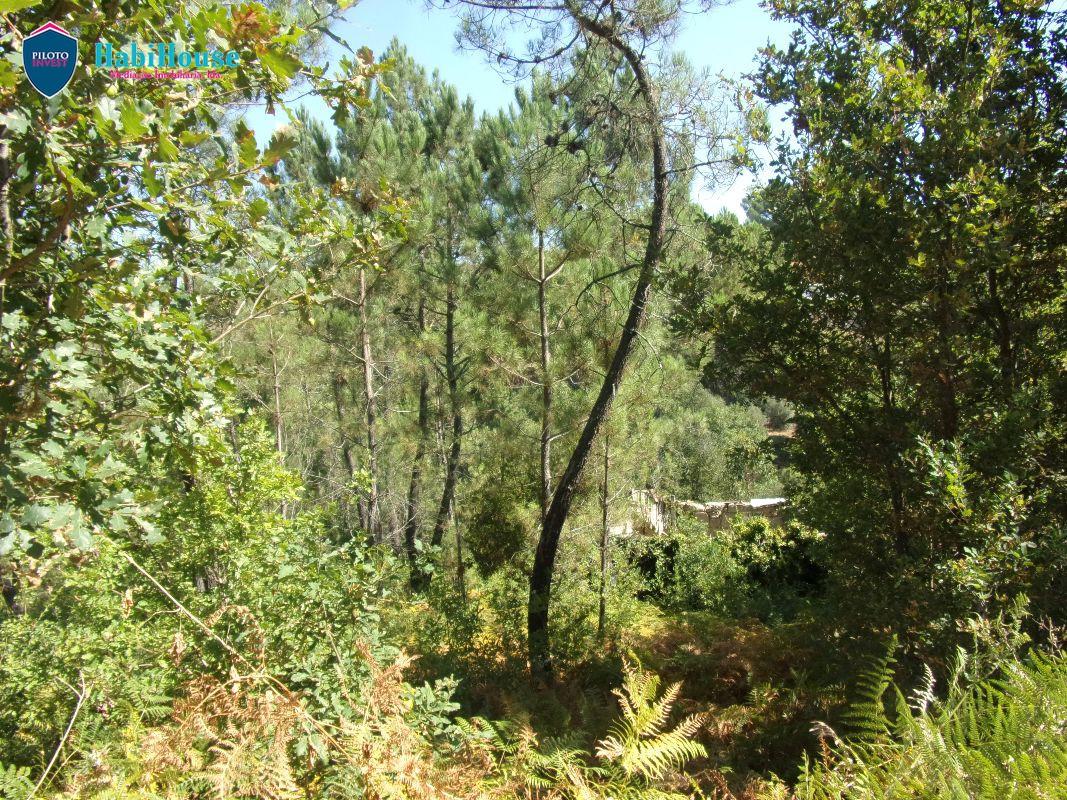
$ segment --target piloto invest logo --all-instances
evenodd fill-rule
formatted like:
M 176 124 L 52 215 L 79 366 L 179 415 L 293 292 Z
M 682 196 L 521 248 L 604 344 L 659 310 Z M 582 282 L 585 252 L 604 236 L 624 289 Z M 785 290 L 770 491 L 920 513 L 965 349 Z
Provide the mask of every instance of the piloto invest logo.
M 72 79 L 78 59 L 78 40 L 62 27 L 49 21 L 35 30 L 23 40 L 23 66 L 30 84 L 40 93 L 47 98 L 52 98 L 61 92 Z

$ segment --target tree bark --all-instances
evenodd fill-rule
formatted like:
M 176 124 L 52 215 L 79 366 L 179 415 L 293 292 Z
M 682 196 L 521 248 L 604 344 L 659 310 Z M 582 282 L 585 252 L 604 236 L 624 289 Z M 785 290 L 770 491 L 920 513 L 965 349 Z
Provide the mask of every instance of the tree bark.
M 452 418 L 450 446 L 446 461 L 446 475 L 440 503 L 430 543 L 436 548 L 441 545 L 446 527 L 453 510 L 457 473 L 461 452 L 462 426 L 462 415 L 458 384 L 459 380 L 456 353 L 455 328 L 456 297 L 454 283 L 449 281 L 446 296 L 445 349 L 445 376 L 447 381 Z
M 283 425 L 282 420 L 280 374 L 277 358 L 277 343 L 274 333 L 272 323 L 268 323 L 270 338 L 270 349 L 273 385 L 273 422 L 276 453 L 284 457 Z
M 457 519 L 454 514 L 453 522 L 456 544 L 456 556 L 457 562 L 456 569 L 457 589 L 465 606 L 467 602 L 465 576 L 465 569 L 463 555 L 463 545 L 462 530 Z
M 345 431 L 344 418 L 344 409 L 342 397 L 342 387 L 345 381 L 341 373 L 335 373 L 332 380 L 336 416 L 338 425 L 338 433 L 341 445 L 343 463 L 345 464 L 350 484 L 355 477 L 356 471 L 350 442 Z M 347 537 L 351 538 L 352 532 L 347 499 L 351 490 L 347 489 L 342 494 L 342 512 L 348 529 L 345 533 Z M 357 515 L 361 523 L 365 524 L 366 516 L 366 507 L 361 496 L 357 501 Z
M 366 306 L 367 297 L 365 268 L 360 268 L 358 306 L 361 328 L 361 351 L 363 364 L 366 413 L 366 436 L 368 452 L 369 487 L 367 501 L 367 532 L 372 542 L 379 545 L 382 541 L 378 491 L 378 455 L 376 394 L 374 386 L 374 364 Z
M 606 625 L 606 596 L 607 576 L 609 564 L 609 470 L 610 464 L 609 435 L 606 429 L 603 436 L 603 471 L 601 489 L 601 508 L 602 514 L 600 544 L 600 568 L 598 592 L 598 639 L 603 642 Z
M 425 578 L 418 566 L 416 545 L 418 529 L 417 515 L 421 483 L 422 464 L 425 453 L 429 419 L 428 404 L 429 379 L 424 365 L 420 369 L 416 451 L 414 455 L 407 499 L 407 511 L 404 529 L 404 539 L 409 565 L 409 583 L 412 589 L 422 588 L 425 584 Z M 420 334 L 425 331 L 425 302 L 420 301 L 418 312 L 418 326 Z
M 538 240 L 538 305 L 540 329 L 540 346 L 542 397 L 542 412 L 540 440 L 540 490 L 541 522 L 543 526 L 548 511 L 552 490 L 551 455 L 551 440 L 553 389 L 551 374 L 551 358 L 546 293 L 548 277 L 546 273 L 544 250 L 544 232 L 539 228 L 537 232 Z
M 591 447 L 610 408 L 637 340 L 638 334 L 645 317 L 655 273 L 663 255 L 668 197 L 668 181 L 666 143 L 654 88 L 641 56 L 611 29 L 600 22 L 580 14 L 572 8 L 571 12 L 579 26 L 611 45 L 623 56 L 633 70 L 640 92 L 648 111 L 652 143 L 652 173 L 653 201 L 645 251 L 624 327 L 603 384 L 564 472 L 558 482 L 542 527 L 531 574 L 528 614 L 528 643 L 531 674 L 536 681 L 551 683 L 554 677 L 549 638 L 549 618 L 552 578 L 560 537 L 570 509 L 580 476 L 589 456 Z

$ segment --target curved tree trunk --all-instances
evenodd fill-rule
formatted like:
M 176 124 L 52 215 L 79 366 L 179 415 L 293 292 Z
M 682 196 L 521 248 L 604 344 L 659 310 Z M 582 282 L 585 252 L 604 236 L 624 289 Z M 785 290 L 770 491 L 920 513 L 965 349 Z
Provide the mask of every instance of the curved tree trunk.
M 665 238 L 668 185 L 666 145 L 656 97 L 650 76 L 639 54 L 608 27 L 599 22 L 572 11 L 576 21 L 583 29 L 611 45 L 625 58 L 634 72 L 640 92 L 648 111 L 652 138 L 652 167 L 653 203 L 645 251 L 625 324 L 609 368 L 575 448 L 557 485 L 542 527 L 531 575 L 528 614 L 528 642 L 531 673 L 535 680 L 551 683 L 553 674 L 549 637 L 549 627 L 552 577 L 561 533 L 568 516 L 580 475 L 589 457 L 592 444 L 610 408 L 637 340 L 638 334 L 645 317 L 655 272 L 662 258 Z

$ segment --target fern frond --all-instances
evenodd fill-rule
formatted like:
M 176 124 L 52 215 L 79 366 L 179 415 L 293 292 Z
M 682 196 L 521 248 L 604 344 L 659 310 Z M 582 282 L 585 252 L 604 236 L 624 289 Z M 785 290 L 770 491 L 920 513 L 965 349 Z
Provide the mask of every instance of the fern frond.
M 854 687 L 854 697 L 847 710 L 842 716 L 846 736 L 853 742 L 871 744 L 889 732 L 890 723 L 885 711 L 884 696 L 886 691 L 892 683 L 894 659 L 893 653 L 896 648 L 895 638 L 887 651 L 883 656 L 868 660 L 868 665 L 860 672 Z
M 32 791 L 34 784 L 30 777 L 30 771 L 28 767 L 7 766 L 0 762 L 0 797 L 9 800 L 26 800 Z
M 617 764 L 625 774 L 655 780 L 691 760 L 707 755 L 703 746 L 692 740 L 704 722 L 703 715 L 694 715 L 686 718 L 671 731 L 664 730 L 681 689 L 681 683 L 672 684 L 657 698 L 660 682 L 658 676 L 643 671 L 638 664 L 626 667 L 622 689 L 616 690 L 623 716 L 611 727 L 608 735 L 598 743 L 596 753 L 602 760 Z
M 847 742 L 835 741 L 821 764 L 803 763 L 797 790 L 799 800 L 847 797 L 862 800 L 911 797 L 964 798 L 992 798 L 1017 800 L 1062 797 L 1067 781 L 1067 656 L 1034 654 L 1028 660 L 1004 665 L 1002 678 L 968 688 L 954 677 L 949 683 L 949 695 L 940 703 L 932 699 L 909 706 L 898 691 L 898 717 L 891 733 Z M 922 692 L 931 692 L 929 674 Z

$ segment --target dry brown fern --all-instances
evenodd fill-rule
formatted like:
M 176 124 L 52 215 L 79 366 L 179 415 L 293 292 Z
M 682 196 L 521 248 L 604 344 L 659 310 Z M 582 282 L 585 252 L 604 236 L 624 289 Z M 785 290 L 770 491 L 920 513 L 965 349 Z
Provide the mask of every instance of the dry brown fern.
M 368 800 L 449 800 L 453 798 L 476 800 L 495 796 L 484 786 L 491 764 L 477 758 L 451 758 L 446 764 L 435 756 L 432 745 L 406 719 L 411 704 L 403 673 L 414 659 L 402 654 L 389 665 L 382 666 L 365 644 L 358 649 L 368 667 L 370 678 L 361 691 L 362 711 L 355 721 L 342 724 L 341 755 L 346 767 L 360 778 L 361 787 Z
M 201 677 L 188 684 L 184 693 L 175 703 L 171 723 L 148 731 L 142 742 L 144 765 L 149 774 L 174 769 L 207 779 L 213 795 L 221 799 L 237 797 L 267 800 L 285 800 L 304 796 L 293 773 L 290 760 L 291 744 L 299 732 L 306 729 L 307 712 L 297 699 L 262 686 L 255 676 L 233 676 L 225 682 L 212 677 Z

